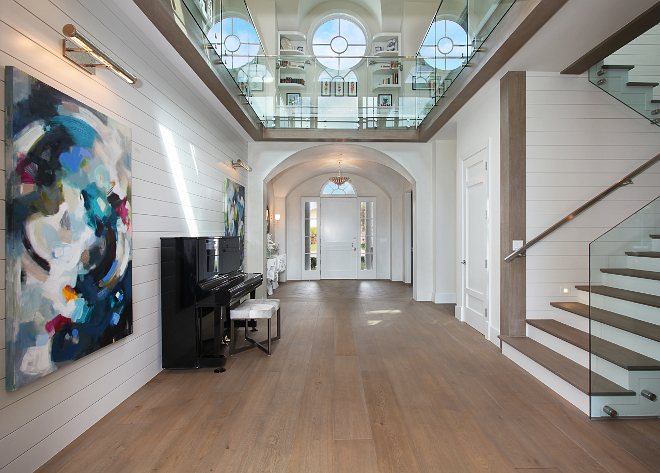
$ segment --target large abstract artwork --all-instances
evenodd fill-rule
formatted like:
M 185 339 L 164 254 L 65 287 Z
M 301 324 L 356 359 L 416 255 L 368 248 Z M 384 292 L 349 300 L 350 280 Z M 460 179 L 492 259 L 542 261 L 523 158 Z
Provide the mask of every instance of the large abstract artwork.
M 241 242 L 244 242 L 245 220 L 245 187 L 228 179 L 225 179 L 225 236 L 241 236 Z M 241 260 L 243 260 L 243 254 L 241 254 Z
M 7 160 L 6 245 L 6 390 L 15 390 L 132 333 L 131 165 L 131 129 L 13 67 L 5 67 Z

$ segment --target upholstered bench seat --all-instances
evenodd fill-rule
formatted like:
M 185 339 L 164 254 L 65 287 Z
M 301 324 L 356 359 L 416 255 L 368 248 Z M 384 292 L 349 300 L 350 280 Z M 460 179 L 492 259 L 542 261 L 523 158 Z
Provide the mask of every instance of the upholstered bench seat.
M 277 299 L 248 299 L 243 302 L 237 307 L 229 311 L 230 323 L 230 332 L 231 336 L 229 350 L 230 356 L 251 348 L 258 347 L 270 356 L 271 352 L 271 342 L 280 339 L 280 301 Z M 257 342 L 247 336 L 247 322 L 245 325 L 245 339 L 252 344 L 236 349 L 235 346 L 235 320 L 255 320 L 258 319 L 267 319 L 268 331 L 268 338 L 262 342 Z M 277 315 L 277 337 L 271 337 L 271 322 L 273 315 Z M 265 341 L 268 345 L 267 348 L 262 345 Z

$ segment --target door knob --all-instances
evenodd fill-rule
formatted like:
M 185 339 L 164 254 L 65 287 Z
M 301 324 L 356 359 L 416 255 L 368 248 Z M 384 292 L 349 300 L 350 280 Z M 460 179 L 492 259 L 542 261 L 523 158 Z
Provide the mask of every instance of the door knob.
M 467 263 L 465 262 L 467 261 L 463 260 L 462 259 L 461 264 L 465 265 Z

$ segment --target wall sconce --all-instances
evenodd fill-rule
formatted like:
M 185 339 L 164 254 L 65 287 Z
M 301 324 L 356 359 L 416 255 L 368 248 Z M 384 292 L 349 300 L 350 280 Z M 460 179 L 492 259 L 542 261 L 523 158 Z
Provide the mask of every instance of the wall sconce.
M 96 67 L 106 67 L 130 84 L 135 84 L 138 78 L 126 70 L 121 66 L 111 59 L 101 50 L 78 32 L 73 24 L 66 24 L 63 28 L 62 32 L 68 38 L 63 41 L 63 56 L 93 75 Z M 90 62 L 82 63 L 80 60 L 88 59 L 88 55 L 100 63 Z M 70 47 L 68 43 L 73 43 L 79 47 Z
M 275 219 L 275 223 L 277 224 L 279 222 L 280 218 L 280 214 L 278 214 L 276 213 L 274 217 Z
M 238 159 L 235 163 L 232 159 L 232 167 L 235 169 L 239 168 L 237 167 L 242 167 L 248 171 L 251 171 L 252 169 L 249 165 L 245 164 L 241 159 Z

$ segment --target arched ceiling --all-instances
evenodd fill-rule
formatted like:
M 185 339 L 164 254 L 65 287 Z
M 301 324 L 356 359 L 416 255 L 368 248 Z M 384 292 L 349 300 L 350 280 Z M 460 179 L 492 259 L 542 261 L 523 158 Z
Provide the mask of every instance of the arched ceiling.
M 319 6 L 324 5 L 326 10 L 331 11 L 341 7 L 340 3 L 354 4 L 370 14 L 373 21 L 381 27 L 381 31 L 394 32 L 400 32 L 404 1 L 398 0 L 344 0 L 340 2 L 336 0 L 274 0 L 278 19 L 278 29 L 286 31 L 298 31 L 308 14 L 314 10 L 319 11 Z M 416 3 L 428 3 L 439 5 L 440 0 L 417 0 Z
M 399 195 L 414 182 L 410 174 L 391 158 L 375 150 L 360 145 L 322 145 L 298 152 L 288 158 L 273 170 L 266 180 L 267 184 L 272 184 L 275 197 L 284 197 L 302 183 L 316 176 L 327 174 L 336 174 L 338 170 L 338 161 L 341 160 L 342 173 L 358 175 L 373 182 L 380 187 L 390 196 Z

